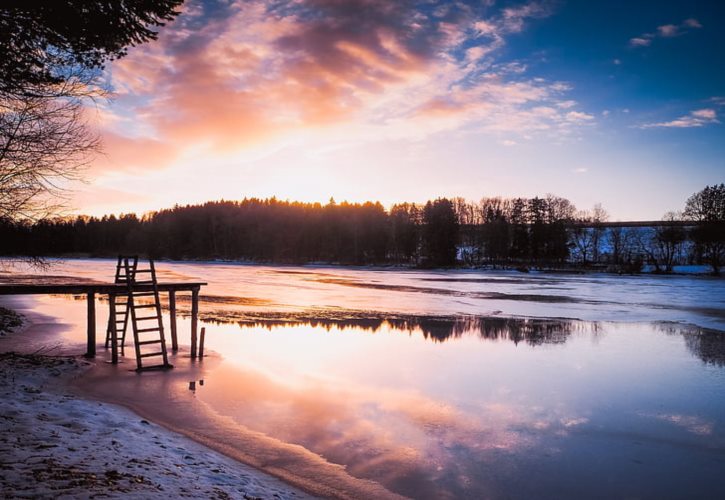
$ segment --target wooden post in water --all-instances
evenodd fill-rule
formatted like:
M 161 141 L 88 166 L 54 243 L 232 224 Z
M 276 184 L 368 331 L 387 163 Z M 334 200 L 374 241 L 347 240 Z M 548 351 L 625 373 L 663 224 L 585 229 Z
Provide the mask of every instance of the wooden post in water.
M 96 337 L 95 304 L 95 293 L 90 291 L 87 295 L 87 350 L 85 357 L 91 358 L 95 357 L 96 351 Z
M 199 351 L 198 355 L 199 359 L 203 358 L 204 354 L 205 333 L 205 327 L 201 327 L 199 346 Z
M 170 324 L 172 345 L 172 350 L 177 352 L 178 348 L 177 325 L 176 310 L 176 293 L 173 289 L 169 291 Z
M 198 318 L 198 310 L 199 292 L 199 288 L 192 289 L 191 321 L 191 357 L 192 359 L 196 358 L 197 354 L 197 340 Z
M 109 294 L 109 312 L 111 320 L 110 321 L 111 340 L 112 358 L 112 364 L 118 364 L 118 336 L 116 319 L 116 313 L 115 294 Z

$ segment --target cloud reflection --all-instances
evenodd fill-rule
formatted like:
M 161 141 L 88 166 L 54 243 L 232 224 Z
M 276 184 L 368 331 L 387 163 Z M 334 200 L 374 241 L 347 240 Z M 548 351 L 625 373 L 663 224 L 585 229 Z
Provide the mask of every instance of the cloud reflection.
M 586 424 L 587 418 L 558 409 L 543 414 L 535 408 L 503 401 L 478 405 L 474 411 L 465 411 L 448 403 L 416 392 L 367 385 L 318 380 L 312 377 L 294 381 L 282 381 L 253 370 L 225 365 L 215 371 L 203 388 L 197 388 L 197 396 L 223 414 L 231 416 L 241 424 L 285 442 L 302 445 L 332 463 L 344 465 L 347 472 L 356 477 L 373 479 L 393 491 L 416 498 L 455 498 L 463 496 L 489 497 L 492 493 L 486 481 L 486 469 L 495 455 L 520 453 L 523 449 L 538 445 L 543 432 L 566 435 L 568 428 Z

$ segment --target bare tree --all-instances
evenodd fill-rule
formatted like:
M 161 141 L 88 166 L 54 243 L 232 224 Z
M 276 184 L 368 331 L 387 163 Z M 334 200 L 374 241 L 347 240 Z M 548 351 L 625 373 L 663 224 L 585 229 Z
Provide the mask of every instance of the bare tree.
M 718 185 L 708 186 L 688 198 L 685 209 L 683 213 L 684 217 L 697 223 L 691 232 L 691 236 L 704 260 L 710 264 L 714 274 L 718 274 L 725 258 L 725 183 Z
M 628 272 L 639 272 L 643 259 L 644 252 L 642 252 L 640 243 L 642 228 L 628 228 L 615 226 L 608 229 L 606 233 L 607 240 L 610 251 L 610 262 L 614 265 L 616 269 Z
M 119 0 L 115 2 L 62 0 L 31 2 L 23 0 L 7 0 L 0 5 L 0 219 L 20 220 L 25 219 L 35 220 L 56 213 L 62 203 L 63 185 L 66 181 L 76 179 L 88 164 L 99 143 L 84 117 L 84 107 L 104 92 L 98 78 L 105 62 L 125 56 L 127 48 L 158 38 L 153 28 L 162 26 L 176 16 L 183 0 Z
M 574 219 L 575 223 L 570 232 L 570 246 L 574 252 L 585 266 L 588 262 L 590 257 L 593 262 L 598 261 L 600 245 L 604 229 L 602 223 L 607 221 L 608 215 L 606 211 L 600 204 L 596 204 L 591 211 L 585 210 L 578 211 L 574 215 Z
M 671 224 L 664 224 L 654 228 L 654 235 L 652 239 L 652 244 L 654 256 L 659 263 L 664 266 L 664 271 L 668 273 L 672 272 L 674 264 L 682 258 L 682 247 L 687 238 L 687 235 L 683 227 Z M 674 212 L 667 212 L 663 218 L 663 221 L 670 222 L 675 222 L 682 219 L 681 215 Z
M 90 129 L 84 116 L 84 100 L 101 94 L 90 89 L 87 80 L 76 78 L 60 84 L 31 86 L 22 94 L 0 93 L 0 219 L 26 219 L 37 220 L 57 213 L 63 202 L 63 182 L 78 179 L 98 148 L 98 136 Z
M 566 222 L 573 220 L 576 212 L 576 208 L 568 199 L 556 196 L 552 194 L 547 194 L 546 196 L 548 217 L 547 218 L 547 223 Z

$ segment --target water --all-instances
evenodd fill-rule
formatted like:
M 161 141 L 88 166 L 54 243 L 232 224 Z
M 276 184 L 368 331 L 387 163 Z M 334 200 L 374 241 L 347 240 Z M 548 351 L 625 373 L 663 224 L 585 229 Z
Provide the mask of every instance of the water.
M 193 364 L 183 352 L 171 358 L 177 368 L 169 373 L 134 375 L 131 360 L 117 368 L 104 364 L 80 385 L 87 393 L 126 404 L 233 456 L 322 494 L 375 497 L 397 494 L 417 498 L 720 498 L 725 497 L 725 281 L 706 278 L 456 272 L 426 272 L 159 263 L 168 279 L 203 279 L 211 283 L 202 290 L 201 316 L 207 331 L 207 348 L 221 354 Z M 44 297 L 32 302 L 34 310 L 63 319 L 63 343 L 83 349 L 85 303 L 62 297 Z M 112 275 L 112 261 L 69 261 L 50 273 L 98 279 Z M 189 342 L 184 323 L 180 342 Z M 103 331 L 104 314 L 99 314 L 99 331 Z

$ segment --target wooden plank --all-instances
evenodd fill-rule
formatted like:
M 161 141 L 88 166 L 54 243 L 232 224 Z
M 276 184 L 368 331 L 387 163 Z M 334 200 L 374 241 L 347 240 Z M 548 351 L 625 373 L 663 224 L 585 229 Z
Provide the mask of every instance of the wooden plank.
M 52 294 L 83 294 L 94 293 L 99 294 L 122 293 L 126 292 L 126 285 L 122 283 L 79 283 L 75 282 L 48 284 L 13 283 L 0 283 L 0 295 Z M 167 282 L 158 284 L 158 291 L 190 291 L 197 290 L 202 286 L 206 285 L 206 282 Z M 133 289 L 142 292 L 151 292 L 154 290 L 153 285 L 139 285 Z
M 91 292 L 87 294 L 87 350 L 85 356 L 89 358 L 95 357 L 96 353 L 96 336 L 95 293 Z
M 177 352 L 178 348 L 177 325 L 176 308 L 176 292 L 172 289 L 169 293 L 170 324 L 172 345 L 172 350 Z
M 191 322 L 191 357 L 192 359 L 196 358 L 197 352 L 197 339 L 198 317 L 199 288 L 197 286 L 192 292 Z

